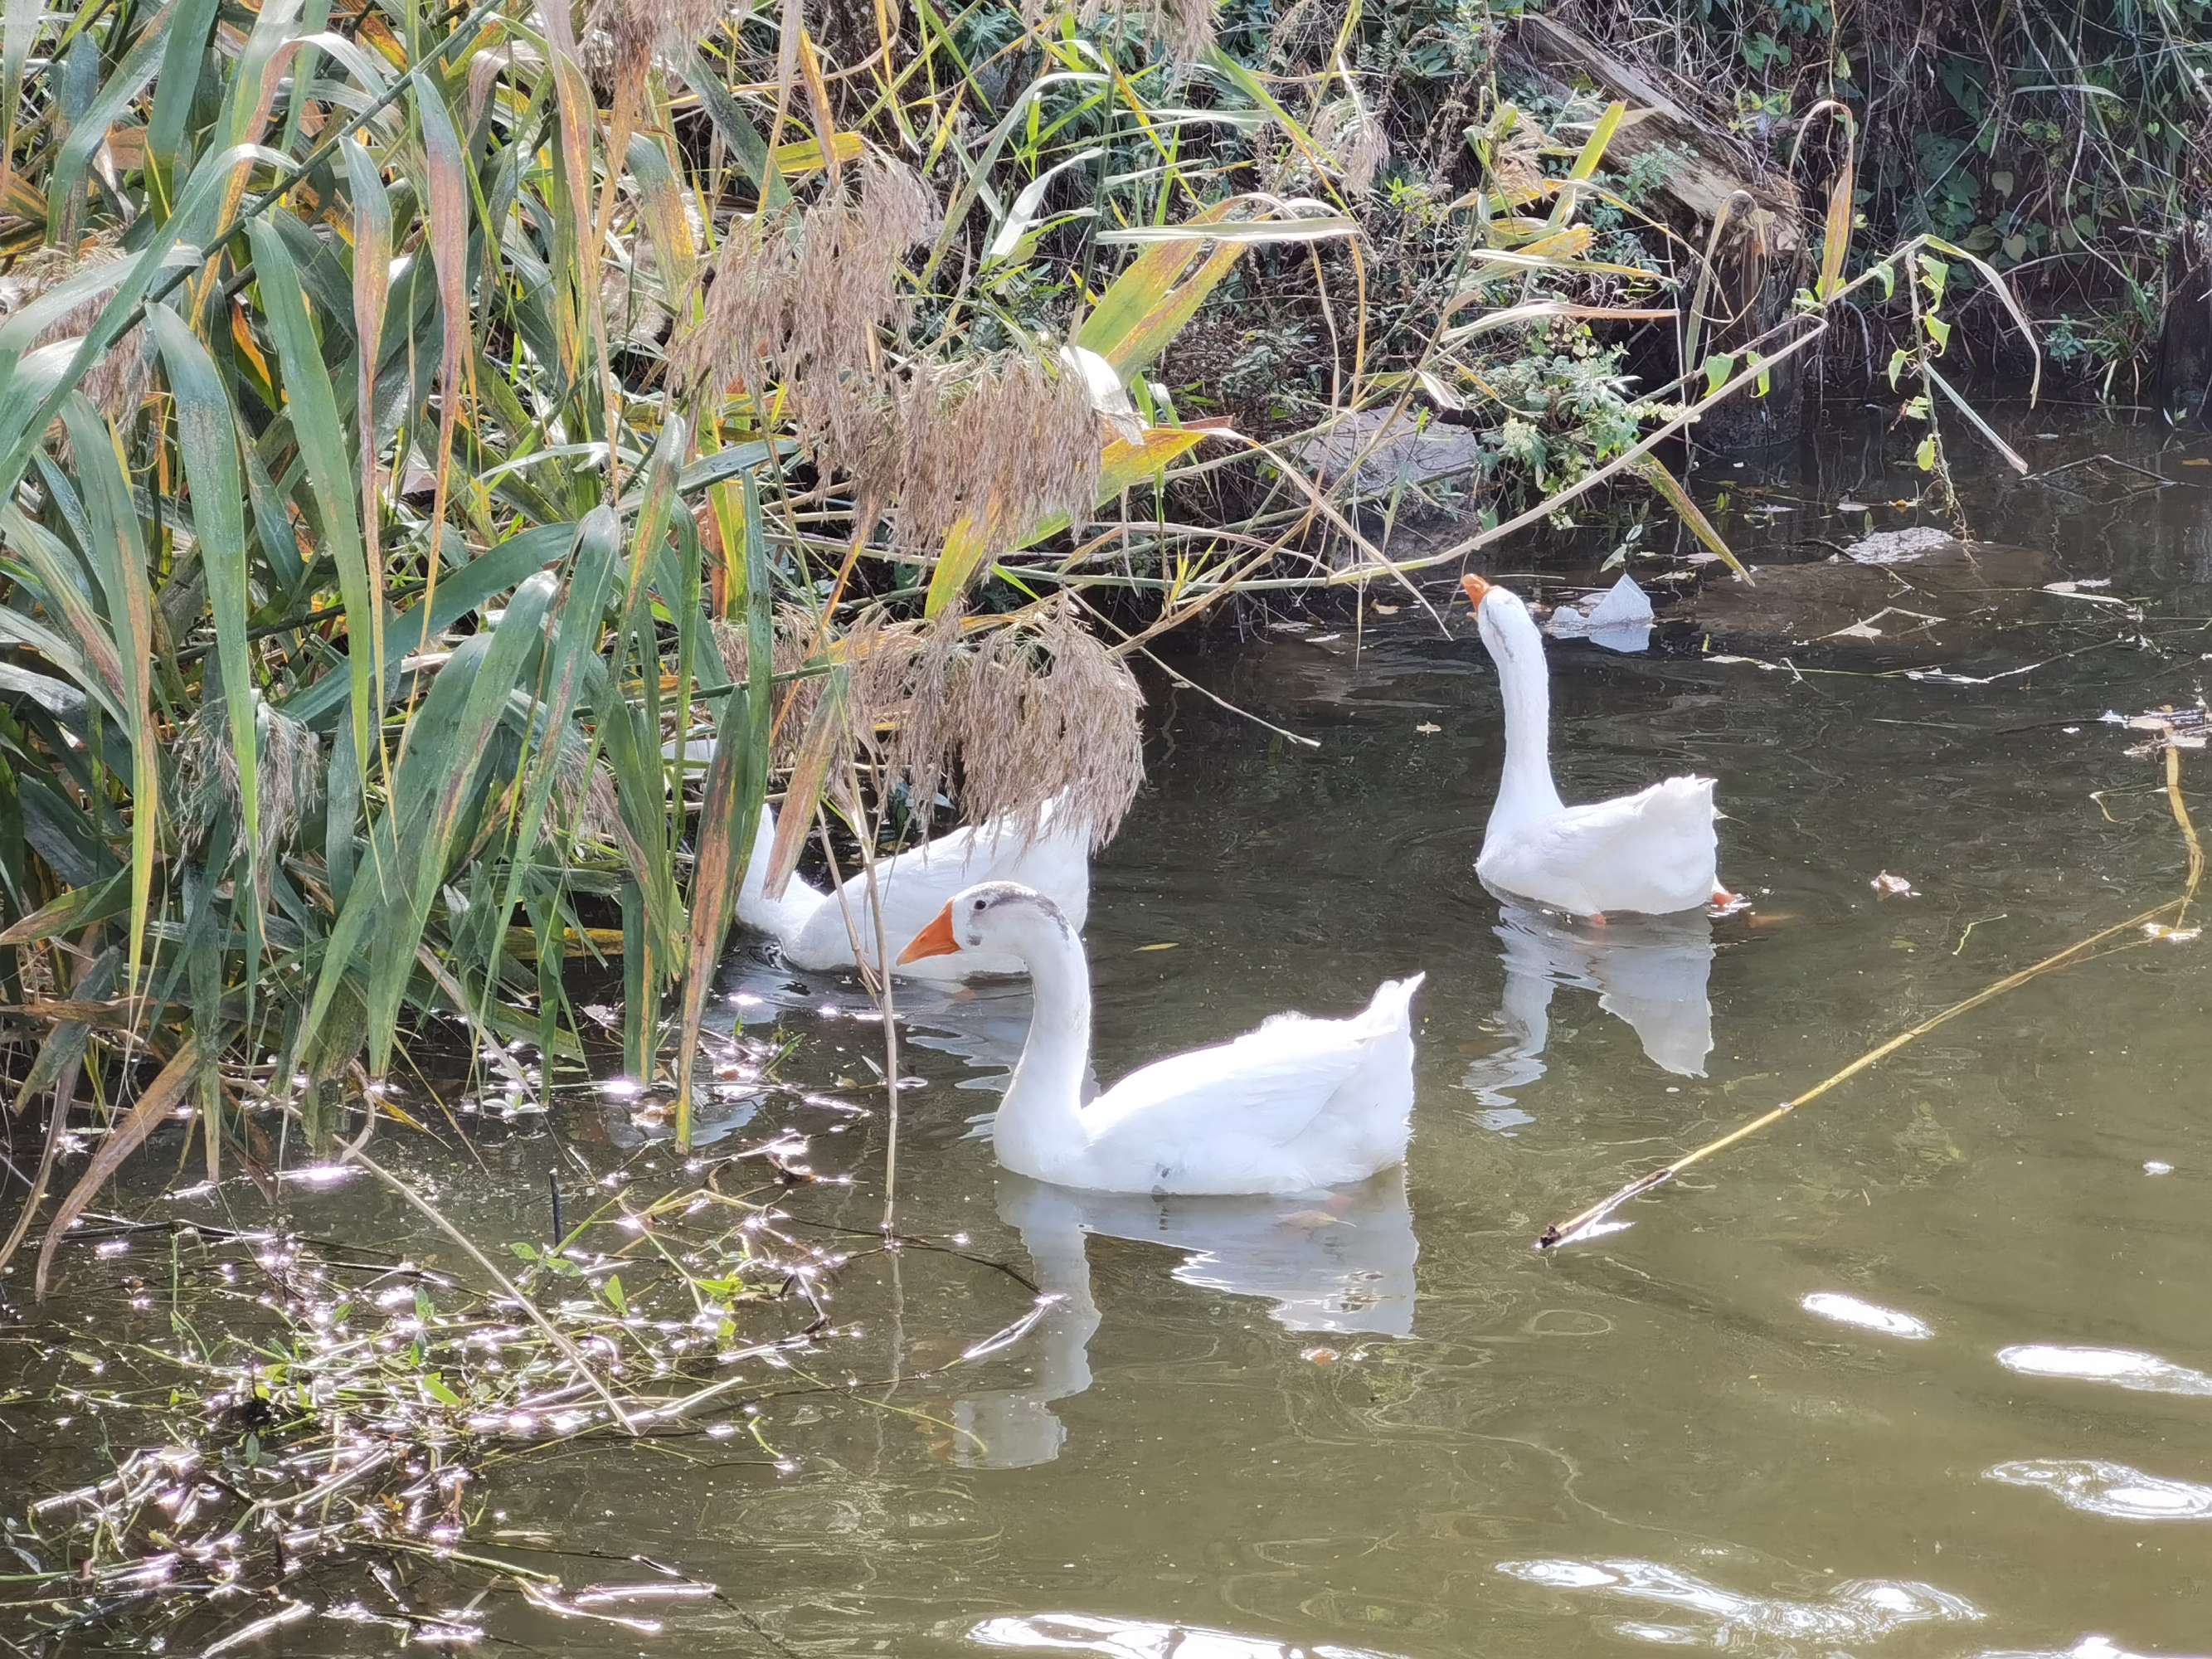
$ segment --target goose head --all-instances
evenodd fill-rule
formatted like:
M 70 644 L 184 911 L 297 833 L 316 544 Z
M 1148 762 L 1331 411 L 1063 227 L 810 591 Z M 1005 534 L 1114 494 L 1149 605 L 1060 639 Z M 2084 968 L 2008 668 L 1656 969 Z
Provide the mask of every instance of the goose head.
M 1501 667 L 1523 658 L 1532 648 L 1539 659 L 1542 653 L 1542 637 L 1524 602 L 1515 592 L 1471 574 L 1463 577 L 1462 585 L 1474 607 L 1479 632 L 1486 649 Z
M 897 958 L 900 964 L 966 950 L 994 949 L 1012 954 L 1033 963 L 1040 956 L 1073 940 L 1073 929 L 1056 902 L 1029 887 L 1009 882 L 989 882 L 974 885 L 956 895 L 928 925 L 917 933 Z

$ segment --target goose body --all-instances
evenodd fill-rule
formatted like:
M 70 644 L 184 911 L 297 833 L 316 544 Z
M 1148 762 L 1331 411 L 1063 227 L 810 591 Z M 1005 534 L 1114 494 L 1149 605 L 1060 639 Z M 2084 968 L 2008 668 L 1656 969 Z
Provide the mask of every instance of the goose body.
M 1574 915 L 1592 916 L 1615 910 L 1664 915 L 1733 899 L 1718 882 L 1712 780 L 1688 776 L 1668 779 L 1634 794 L 1568 807 L 1559 796 L 1549 760 L 1548 678 L 1542 635 L 1518 596 L 1471 575 L 1462 583 L 1475 607 L 1479 632 L 1499 673 L 1507 732 L 1504 767 L 1475 870 L 1492 887 Z
M 957 894 L 904 951 L 902 963 L 980 951 L 1014 955 L 1028 969 L 1034 998 L 1030 1034 L 992 1127 L 995 1152 L 1005 1167 L 1040 1181 L 1094 1191 L 1170 1194 L 1290 1194 L 1358 1182 L 1402 1162 L 1409 1139 L 1413 1088 L 1410 1003 L 1424 976 L 1383 983 L 1363 1013 L 1335 1020 L 1282 1013 L 1235 1041 L 1166 1058 L 1139 1069 L 1084 1105 L 1080 1095 L 1089 1061 L 1091 1000 L 1086 958 L 1073 922 L 1049 898 L 1015 884 L 994 881 Z
M 874 887 L 882 904 L 882 937 L 895 951 L 939 914 L 954 894 L 980 881 L 1018 881 L 1047 896 L 1079 928 L 1087 912 L 1090 880 L 1090 830 L 1054 801 L 1048 804 L 1035 837 L 1026 839 L 1004 819 L 958 829 L 877 864 Z M 847 877 L 840 892 L 821 890 L 794 874 L 781 898 L 765 894 L 764 878 L 777 829 L 773 810 L 764 805 L 736 906 L 738 921 L 777 939 L 786 962 L 802 969 L 830 970 L 855 967 L 854 939 L 861 959 L 874 966 L 878 957 L 878 933 L 864 873 Z M 1018 975 L 1025 971 L 1019 957 L 1006 951 L 987 949 L 893 966 L 895 973 L 927 981 L 953 981 L 988 975 Z

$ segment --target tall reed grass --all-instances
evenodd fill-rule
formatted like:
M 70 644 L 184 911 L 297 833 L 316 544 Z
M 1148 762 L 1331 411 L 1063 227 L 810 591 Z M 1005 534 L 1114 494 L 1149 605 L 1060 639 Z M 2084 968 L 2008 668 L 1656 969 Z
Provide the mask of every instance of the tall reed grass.
M 724 6 L 692 0 L 599 0 L 594 6 L 121 0 L 52 11 L 32 1 L 0 19 L 0 1011 L 12 1115 L 46 1114 L 45 1150 L 9 1249 L 23 1239 L 73 1123 L 102 1128 L 99 1151 L 46 1218 L 53 1238 L 158 1125 L 190 1115 L 208 1175 L 271 1158 L 257 1106 L 290 1102 L 312 1137 L 397 1109 L 379 1090 L 421 1041 L 533 1045 L 555 1066 L 583 1053 L 569 970 L 620 968 L 626 1066 L 688 1084 L 707 991 L 763 799 L 789 775 L 780 879 L 819 806 L 858 823 L 960 779 L 968 806 L 1019 812 L 1071 788 L 1103 828 L 1126 809 L 1141 767 L 1129 656 L 1244 582 L 1314 580 L 1318 544 L 1334 539 L 1362 578 L 1391 572 L 1344 497 L 1162 366 L 1180 337 L 1264 291 L 1293 291 L 1328 342 L 1297 428 L 1389 407 L 1500 432 L 1481 490 L 1584 490 L 1630 468 L 1712 538 L 1651 445 L 1759 368 L 1637 398 L 1603 366 L 1576 368 L 1611 422 L 1595 451 L 1539 465 L 1547 421 L 1590 422 L 1495 372 L 1676 310 L 1671 277 L 1598 256 L 1589 210 L 1625 200 L 1603 170 L 1617 103 L 1536 138 L 1487 90 L 1462 197 L 1421 208 L 1449 264 L 1425 318 L 1382 331 L 1367 306 L 1364 244 L 1391 185 L 1377 88 L 1335 49 L 1292 75 L 1215 46 L 1206 6 Z M 1231 525 L 1191 525 L 1182 512 L 1236 465 L 1255 483 Z M 1090 629 L 1103 594 L 1139 615 L 1111 645 Z M 702 777 L 681 757 L 713 738 Z

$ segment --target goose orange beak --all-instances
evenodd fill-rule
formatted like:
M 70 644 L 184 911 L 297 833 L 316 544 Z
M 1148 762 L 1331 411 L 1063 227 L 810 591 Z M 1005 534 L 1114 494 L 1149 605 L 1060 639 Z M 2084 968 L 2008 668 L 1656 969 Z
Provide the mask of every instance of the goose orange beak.
M 955 953 L 960 947 L 954 934 L 951 906 L 948 903 L 929 924 L 915 935 L 896 959 L 897 965 L 904 965 L 921 959 Z
M 1491 588 L 1491 584 L 1478 575 L 1469 574 L 1462 577 L 1462 585 L 1472 605 L 1479 609 Z

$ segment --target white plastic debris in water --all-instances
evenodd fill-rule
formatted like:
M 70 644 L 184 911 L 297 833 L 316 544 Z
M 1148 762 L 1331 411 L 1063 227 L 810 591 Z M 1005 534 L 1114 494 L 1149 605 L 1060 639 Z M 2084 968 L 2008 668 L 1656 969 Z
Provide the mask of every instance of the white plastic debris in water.
M 1547 630 L 1555 638 L 1584 638 L 1607 649 L 1631 654 L 1647 649 L 1655 614 L 1648 595 L 1632 576 L 1625 574 L 1586 611 L 1564 605 L 1555 609 L 1547 622 Z
M 2142 1166 L 2144 1174 L 2152 1176 L 2160 1176 L 2172 1173 L 2174 1166 L 2171 1163 L 2162 1160 L 2146 1160 Z

